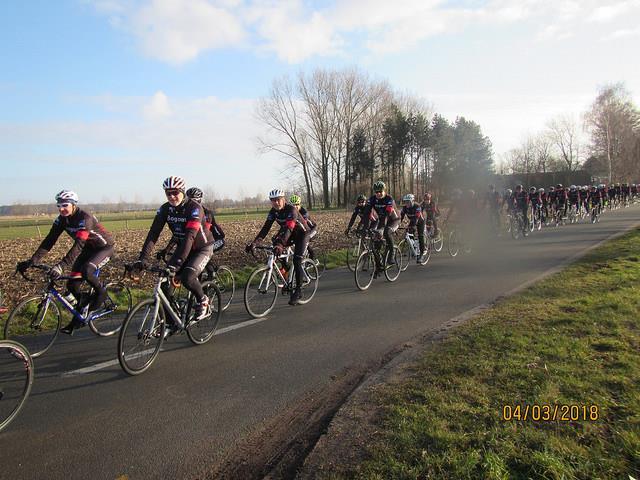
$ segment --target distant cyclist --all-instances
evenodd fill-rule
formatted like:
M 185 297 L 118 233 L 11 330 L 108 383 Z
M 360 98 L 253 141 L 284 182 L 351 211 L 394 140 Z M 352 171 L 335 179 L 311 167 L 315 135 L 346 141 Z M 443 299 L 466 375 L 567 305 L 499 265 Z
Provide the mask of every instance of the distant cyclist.
M 310 259 L 315 261 L 315 252 L 310 243 L 317 234 L 317 223 L 313 220 L 311 218 L 308 212 L 305 208 L 301 206 L 301 197 L 296 194 L 291 194 L 289 201 L 296 209 L 302 216 L 306 221 L 309 228 L 307 249 L 308 255 Z
M 359 194 L 356 200 L 356 204 L 354 208 L 353 212 L 348 225 L 345 231 L 345 235 L 349 235 L 352 227 L 355 223 L 356 219 L 360 219 L 356 228 L 356 232 L 361 232 L 363 228 L 365 216 L 366 216 L 366 209 L 367 199 L 365 195 Z
M 183 178 L 178 176 L 169 176 L 163 183 L 163 188 L 168 201 L 159 207 L 139 256 L 139 260 L 134 264 L 135 268 L 142 269 L 146 266 L 147 260 L 165 225 L 168 225 L 173 235 L 178 241 L 177 248 L 167 263 L 169 269 L 180 274 L 181 283 L 195 296 L 197 303 L 195 307 L 195 318 L 199 320 L 205 318 L 211 314 L 209 299 L 204 293 L 202 286 L 198 278 L 212 257 L 214 240 L 211 232 L 206 225 L 206 217 L 204 209 L 197 201 L 188 198 L 185 194 L 185 182 Z
M 368 229 L 372 221 L 377 221 L 377 230 L 383 230 L 383 235 L 386 241 L 387 249 L 388 253 L 387 262 L 390 265 L 395 263 L 394 256 L 394 250 L 395 246 L 392 234 L 398 229 L 400 220 L 395 203 L 392 197 L 386 193 L 386 184 L 382 181 L 376 181 L 373 185 L 374 195 L 369 199 L 367 207 L 370 214 L 367 218 L 367 222 L 366 226 Z
M 74 240 L 74 244 L 60 262 L 53 266 L 50 275 L 54 278 L 60 277 L 67 268 L 71 267 L 70 276 L 75 278 L 67 282 L 68 293 L 64 296 L 73 303 L 80 298 L 80 286 L 83 279 L 95 290 L 89 305 L 89 311 L 96 311 L 107 298 L 106 290 L 95 274 L 97 270 L 107 264 L 113 255 L 113 240 L 111 236 L 98 221 L 96 217 L 78 207 L 78 196 L 75 192 L 68 190 L 62 190 L 55 197 L 59 213 L 52 226 L 50 231 L 30 259 L 18 263 L 18 270 L 24 272 L 32 265 L 37 264 L 52 248 L 61 234 L 66 231 L 69 236 Z M 71 335 L 74 329 L 85 324 L 74 318 L 71 322 L 59 331 Z
M 528 235 L 528 228 L 529 222 L 528 213 L 530 200 L 528 195 L 521 184 L 516 186 L 511 202 L 515 209 L 521 212 L 523 216 L 523 222 L 522 227 L 523 235 L 526 236 Z
M 433 227 L 433 237 L 437 237 L 439 233 L 437 224 L 437 220 L 440 216 L 440 212 L 431 192 L 426 192 L 423 196 L 423 202 L 421 203 L 421 207 L 425 221 L 428 225 L 430 223 Z
M 265 223 L 253 241 L 247 245 L 246 249 L 249 253 L 267 236 L 274 222 L 278 224 L 279 230 L 272 240 L 274 247 L 274 254 L 279 257 L 287 247 L 293 245 L 294 249 L 294 256 L 293 261 L 296 286 L 290 297 L 289 305 L 298 305 L 301 298 L 301 292 L 300 287 L 303 276 L 302 261 L 307 248 L 309 227 L 306 221 L 293 205 L 286 203 L 284 190 L 274 189 L 268 194 L 273 208 L 268 212 Z
M 425 223 L 421 206 L 415 202 L 415 196 L 409 192 L 403 198 L 403 206 L 400 215 L 400 224 L 406 216 L 410 222 L 407 228 L 408 233 L 417 234 L 420 251 L 420 258 L 425 254 L 425 241 L 424 237 L 425 227 Z

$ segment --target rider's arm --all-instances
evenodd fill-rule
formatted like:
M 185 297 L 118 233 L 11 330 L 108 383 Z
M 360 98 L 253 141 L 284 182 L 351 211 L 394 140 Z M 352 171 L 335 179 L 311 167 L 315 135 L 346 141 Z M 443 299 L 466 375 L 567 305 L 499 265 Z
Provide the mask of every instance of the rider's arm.
M 267 218 L 263 226 L 253 241 L 262 241 L 266 237 L 270 230 L 274 222 L 276 217 L 275 210 L 272 208 L 270 212 L 268 213 Z
M 164 206 L 157 210 L 157 212 L 142 248 L 139 258 L 141 260 L 148 258 L 163 229 L 166 222 L 166 217 L 167 217 Z
M 358 216 L 358 210 L 357 206 L 354 210 L 349 222 L 348 227 L 347 225 L 347 230 L 350 230 L 353 225 L 355 222 L 355 221 Z
M 59 262 L 68 267 L 71 266 L 82 251 L 89 236 L 91 230 L 94 230 L 95 223 L 93 216 L 86 214 L 84 219 L 80 223 L 76 232 L 75 231 L 74 243 L 63 259 Z
M 44 257 L 51 249 L 55 244 L 57 240 L 61 234 L 64 230 L 59 216 L 54 222 L 49 232 L 31 258 L 31 262 L 35 264 L 39 263 L 40 259 Z

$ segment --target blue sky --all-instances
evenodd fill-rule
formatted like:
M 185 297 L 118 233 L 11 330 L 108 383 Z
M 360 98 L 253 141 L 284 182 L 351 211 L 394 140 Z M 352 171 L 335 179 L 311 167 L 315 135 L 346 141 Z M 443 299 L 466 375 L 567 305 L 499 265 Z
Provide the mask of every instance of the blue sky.
M 595 97 L 599 85 L 623 80 L 639 104 L 640 73 L 635 63 L 640 36 L 640 0 L 464 0 L 346 1 L 184 0 L 94 0 L 28 1 L 8 0 L 0 8 L 0 163 L 4 167 L 0 183 L 0 204 L 50 201 L 53 194 L 64 187 L 76 190 L 84 201 L 162 200 L 161 181 L 169 174 L 181 174 L 192 184 L 211 187 L 219 196 L 253 195 L 287 183 L 286 164 L 280 158 L 258 154 L 255 138 L 263 132 L 253 115 L 256 100 L 266 94 L 274 78 L 320 67 L 337 68 L 356 66 L 373 77 L 387 79 L 395 89 L 423 98 L 449 119 L 461 114 L 478 122 L 494 144 L 496 156 L 518 145 L 526 135 L 543 130 L 547 121 L 561 114 L 580 115 Z

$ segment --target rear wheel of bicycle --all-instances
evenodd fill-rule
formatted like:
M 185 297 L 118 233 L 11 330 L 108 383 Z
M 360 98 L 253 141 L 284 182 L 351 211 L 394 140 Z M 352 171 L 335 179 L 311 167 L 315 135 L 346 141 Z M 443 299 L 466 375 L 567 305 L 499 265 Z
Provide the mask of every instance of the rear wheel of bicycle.
M 443 235 L 441 230 L 439 230 L 437 236 L 433 237 L 431 241 L 432 241 L 433 249 L 436 252 L 441 252 L 442 250 L 444 241 L 443 240 Z
M 274 271 L 269 277 L 269 269 L 266 267 L 261 267 L 253 272 L 247 281 L 244 292 L 244 303 L 247 311 L 253 318 L 261 318 L 268 314 L 272 309 L 276 301 L 278 290 L 277 280 Z
M 207 281 L 202 284 L 203 291 L 209 300 L 210 314 L 206 317 L 196 321 L 192 319 L 186 330 L 187 336 L 191 342 L 198 345 L 206 343 L 213 337 L 221 319 L 222 312 L 221 295 L 219 290 L 215 281 Z M 194 303 L 196 298 L 191 297 Z M 193 305 L 190 311 L 194 312 Z
M 59 331 L 61 320 L 61 313 L 57 304 L 48 296 L 41 295 L 28 298 L 19 303 L 11 312 L 5 324 L 4 331 L 4 338 L 18 342 L 25 346 L 33 358 L 39 357 L 47 351 L 55 341 Z
M 132 307 L 132 297 L 129 289 L 122 281 L 108 283 L 105 287 L 107 292 L 107 299 L 97 313 L 102 316 L 89 320 L 89 326 L 92 332 L 103 337 L 110 336 L 118 332 Z
M 449 233 L 448 238 L 448 251 L 451 257 L 453 257 L 457 256 L 460 247 L 459 244 L 458 235 L 457 231 L 454 230 Z
M 302 279 L 300 289 L 301 295 L 298 301 L 299 304 L 306 304 L 313 298 L 317 290 L 320 274 L 314 261 L 310 259 L 303 259 L 302 265 L 304 278 Z M 295 289 L 295 282 L 293 287 Z
M 426 236 L 425 239 L 425 250 L 423 254 L 423 255 L 418 258 L 418 262 L 420 265 L 424 265 L 429 261 L 433 247 L 433 240 Z
M 363 250 L 357 260 L 355 266 L 354 275 L 357 288 L 363 291 L 369 288 L 376 272 L 376 265 L 373 252 L 369 250 Z
M 510 230 L 512 238 L 516 240 L 520 237 L 521 231 L 522 229 L 518 220 L 518 217 L 512 217 L 511 222 L 511 226 Z
M 142 301 L 133 307 L 122 326 L 118 341 L 118 360 L 123 370 L 130 375 L 139 375 L 149 368 L 159 353 L 164 340 L 166 325 L 164 314 L 164 310 L 161 305 L 158 309 L 158 314 L 154 315 L 156 299 L 150 298 Z
M 394 263 L 390 264 L 387 263 L 387 253 L 385 250 L 384 263 L 384 273 L 386 278 L 389 282 L 393 282 L 398 279 L 401 272 L 401 254 L 400 250 L 398 246 L 394 246 L 393 255 Z
M 2 372 L 2 381 L 0 385 L 0 432 L 16 417 L 24 405 L 31 390 L 34 377 L 34 367 L 32 357 L 28 351 L 24 346 L 17 342 L 9 340 L 2 340 L 0 343 L 0 372 Z
M 360 243 L 360 239 L 356 238 L 348 248 L 347 250 L 346 257 L 347 266 L 350 271 L 354 271 L 355 269 L 356 263 L 361 252 Z
M 397 247 L 400 252 L 400 265 L 401 271 L 404 271 L 408 268 L 411 257 L 411 248 L 407 240 L 403 239 L 398 243 Z
M 221 305 L 222 311 L 225 311 L 231 303 L 235 292 L 235 279 L 233 274 L 229 267 L 225 266 L 220 266 L 212 280 L 214 281 L 220 293 Z

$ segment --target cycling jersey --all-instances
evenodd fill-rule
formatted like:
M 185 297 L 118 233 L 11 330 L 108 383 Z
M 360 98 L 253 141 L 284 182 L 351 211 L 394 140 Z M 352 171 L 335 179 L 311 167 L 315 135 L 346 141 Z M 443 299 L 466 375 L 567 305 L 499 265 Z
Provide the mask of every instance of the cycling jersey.
M 568 194 L 568 198 L 571 204 L 577 204 L 579 200 L 579 195 L 580 195 L 578 190 L 570 190 Z
M 542 192 L 544 193 L 539 193 L 542 205 L 545 207 L 547 206 L 549 201 L 548 196 L 546 192 Z
M 179 243 L 168 265 L 178 267 L 182 265 L 187 257 L 192 251 L 196 251 L 212 245 L 214 240 L 211 231 L 205 226 L 206 222 L 204 208 L 194 200 L 186 198 L 182 203 L 174 207 L 167 202 L 159 208 L 143 245 L 139 260 L 144 260 L 149 256 L 166 223 L 168 225 L 173 235 Z
M 215 219 L 214 212 L 203 206 L 205 218 L 205 228 L 211 231 L 213 239 L 216 241 L 224 239 L 225 235 L 222 229 Z
M 498 191 L 490 191 L 485 194 L 485 202 L 488 207 L 493 210 L 496 210 L 500 208 L 501 204 L 501 197 Z
M 67 267 L 73 264 L 80 254 L 85 250 L 97 250 L 102 249 L 108 246 L 113 246 L 113 240 L 111 236 L 98 221 L 96 217 L 85 211 L 77 207 L 75 212 L 68 216 L 58 216 L 54 222 L 48 234 L 42 242 L 34 254 L 31 259 L 33 263 L 37 264 L 41 258 L 45 256 L 52 248 L 61 234 L 66 231 L 69 236 L 74 239 L 74 244 L 62 260 L 61 263 Z
M 280 243 L 286 247 L 293 235 L 303 234 L 311 230 L 306 221 L 292 204 L 286 204 L 280 211 L 273 208 L 268 212 L 267 218 L 262 228 L 255 239 L 260 240 L 264 239 L 269 232 L 274 222 L 278 222 L 279 230 L 275 237 L 275 243 Z
M 529 197 L 528 193 L 524 191 L 514 192 L 512 196 L 512 200 L 511 201 L 514 206 L 521 209 L 527 209 L 529 202 Z
M 541 194 L 537 192 L 536 193 L 530 194 L 529 195 L 530 200 L 531 204 L 535 207 L 535 206 L 542 205 L 542 201 Z
M 388 194 L 378 199 L 376 195 L 371 196 L 368 203 L 371 212 L 375 211 L 378 221 L 378 228 L 382 227 L 389 221 L 397 220 L 398 216 L 393 198 Z M 370 219 L 374 219 L 370 217 Z
M 559 205 L 563 205 L 567 202 L 568 196 L 566 190 L 563 189 L 559 190 L 557 189 L 554 191 L 555 195 L 555 202 Z
M 311 219 L 309 214 L 307 210 L 303 207 L 300 207 L 299 212 L 305 220 L 310 230 L 315 230 L 317 226 L 317 224 Z
M 423 214 L 427 219 L 431 220 L 438 216 L 440 216 L 440 212 L 435 202 L 433 200 L 428 203 L 423 201 L 421 204 L 421 207 Z
M 414 202 L 411 206 L 407 207 L 408 206 L 403 206 L 401 213 L 401 221 L 403 221 L 406 215 L 409 220 L 409 227 L 414 227 L 419 222 L 424 220 L 422 213 L 422 210 L 420 205 Z
M 360 225 L 364 222 L 364 219 L 366 215 L 366 210 L 367 206 L 366 204 L 361 206 L 357 205 L 354 209 L 348 225 L 346 230 L 350 230 L 353 225 L 355 222 L 356 218 L 360 218 L 359 226 Z

